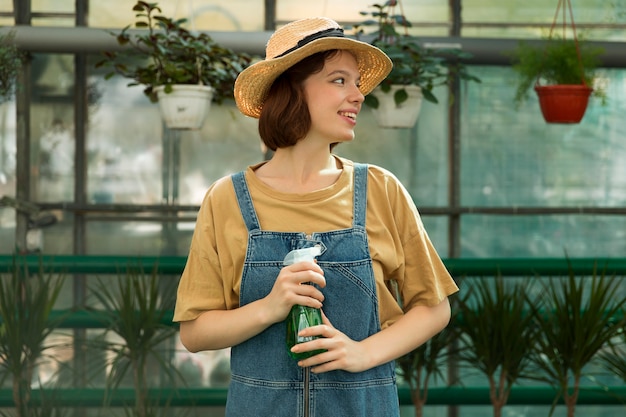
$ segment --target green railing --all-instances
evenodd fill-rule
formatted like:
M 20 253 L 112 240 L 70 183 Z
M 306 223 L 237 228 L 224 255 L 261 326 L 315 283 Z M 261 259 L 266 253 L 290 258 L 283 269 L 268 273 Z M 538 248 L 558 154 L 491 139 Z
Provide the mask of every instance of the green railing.
M 180 388 L 175 390 L 170 389 L 152 389 L 149 396 L 153 399 L 158 399 L 160 404 L 175 407 L 198 406 L 222 406 L 226 404 L 227 388 Z M 430 387 L 428 393 L 428 405 L 490 405 L 489 391 L 488 387 Z M 99 408 L 103 405 L 105 393 L 103 389 L 90 388 L 72 388 L 60 390 L 54 393 L 56 401 L 68 407 L 88 407 Z M 578 405 L 626 405 L 626 385 L 607 389 L 587 387 L 581 388 Z M 551 387 L 513 387 L 507 405 L 551 405 L 559 392 Z M 126 406 L 133 403 L 135 396 L 135 391 L 131 388 L 117 389 L 109 402 L 111 406 Z M 0 407 L 13 407 L 11 390 L 3 388 L 0 392 Z M 412 405 L 409 388 L 401 385 L 398 389 L 400 405 Z M 34 405 L 40 404 L 41 398 L 39 390 L 33 390 L 32 401 Z M 561 400 L 557 404 L 564 404 Z
M 582 258 L 572 259 L 532 258 L 496 258 L 492 259 L 445 259 L 444 263 L 455 278 L 467 276 L 483 276 L 492 277 L 498 274 L 506 277 L 525 276 L 557 277 L 573 273 L 579 276 L 591 275 L 597 272 L 626 276 L 626 258 Z M 41 255 L 20 256 L 17 261 L 21 267 L 27 267 L 32 273 L 42 266 L 46 272 L 70 274 L 123 275 L 131 268 L 142 269 L 147 272 L 157 271 L 166 275 L 179 275 L 185 266 L 186 257 L 158 257 Z M 172 406 L 225 406 L 227 391 L 223 388 L 183 388 L 175 389 L 151 389 L 151 398 L 158 399 Z M 485 387 L 433 387 L 429 389 L 428 405 L 490 405 L 489 388 Z M 583 387 L 578 398 L 578 405 L 626 405 L 626 385 L 605 387 Z M 548 386 L 536 387 L 515 386 L 512 390 L 507 405 L 551 405 L 558 394 L 556 389 Z M 53 395 L 66 407 L 102 407 L 105 393 L 103 389 L 77 388 L 60 390 Z M 63 315 L 62 328 L 101 328 L 102 324 L 96 312 L 78 311 L 55 311 L 54 315 Z M 134 402 L 135 393 L 131 388 L 117 390 L 111 404 L 116 407 Z M 0 274 L 13 269 L 15 259 L 13 255 L 0 255 Z M 12 407 L 13 403 L 11 389 L 0 389 L 0 407 Z M 401 405 L 412 405 L 409 389 L 401 385 L 398 389 Z M 40 399 L 39 390 L 33 390 L 33 400 L 36 404 Z M 164 320 L 171 323 L 172 313 L 168 312 Z
M 483 259 L 444 259 L 445 264 L 449 270 L 455 277 L 468 276 L 493 276 L 498 272 L 504 276 L 562 276 L 568 274 L 570 270 L 577 275 L 584 275 L 592 273 L 595 269 L 612 274 L 626 275 L 626 258 L 578 258 L 574 259 L 558 258 L 487 258 Z M 155 269 L 162 274 L 180 274 L 186 262 L 186 257 L 143 257 L 121 256 L 105 256 L 41 255 L 20 256 L 20 265 L 26 265 L 32 270 L 37 270 L 40 264 L 44 265 L 47 272 L 55 272 L 94 274 L 113 274 L 124 273 L 127 267 L 136 267 L 141 266 L 150 271 Z M 0 272 L 7 271 L 12 268 L 14 260 L 13 255 L 0 255 Z

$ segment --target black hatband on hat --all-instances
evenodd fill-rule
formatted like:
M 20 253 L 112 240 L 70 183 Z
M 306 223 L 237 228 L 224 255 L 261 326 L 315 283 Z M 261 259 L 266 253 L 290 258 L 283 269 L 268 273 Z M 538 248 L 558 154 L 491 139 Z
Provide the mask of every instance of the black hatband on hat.
M 299 41 L 298 41 L 297 45 L 285 51 L 279 55 L 273 58 L 278 58 L 283 56 L 298 49 L 311 42 L 318 39 L 328 37 L 345 37 L 343 29 L 339 28 L 333 28 L 314 33 L 305 37 Z

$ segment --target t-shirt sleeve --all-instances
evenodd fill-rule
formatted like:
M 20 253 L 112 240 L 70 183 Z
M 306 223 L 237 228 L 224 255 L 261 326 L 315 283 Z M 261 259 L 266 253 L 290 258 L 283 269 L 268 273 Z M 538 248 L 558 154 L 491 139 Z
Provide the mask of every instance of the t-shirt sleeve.
M 215 222 L 212 204 L 213 187 L 208 190 L 199 210 L 186 264 L 179 282 L 176 305 L 173 318 L 175 322 L 193 320 L 204 311 L 216 309 L 226 309 L 226 301 L 219 256 L 218 255 Z
M 433 306 L 438 304 L 448 296 L 458 291 L 458 287 L 445 266 L 428 235 L 416 206 L 407 190 L 396 178 L 392 177 L 394 185 L 390 187 L 390 199 L 396 214 L 396 227 L 398 228 L 401 244 L 397 250 L 403 251 L 399 256 L 402 261 L 401 273 L 396 278 L 402 307 L 405 312 L 417 305 Z

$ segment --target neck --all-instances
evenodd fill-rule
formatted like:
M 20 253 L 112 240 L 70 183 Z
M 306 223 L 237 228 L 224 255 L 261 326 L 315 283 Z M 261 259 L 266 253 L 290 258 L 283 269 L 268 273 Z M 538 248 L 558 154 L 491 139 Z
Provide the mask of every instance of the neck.
M 313 191 L 330 186 L 337 180 L 342 170 L 334 156 L 332 156 L 329 150 L 316 152 L 296 147 L 282 148 L 277 150 L 270 161 L 260 167 L 256 172 L 257 177 L 271 187 L 286 192 L 295 192 L 300 193 Z

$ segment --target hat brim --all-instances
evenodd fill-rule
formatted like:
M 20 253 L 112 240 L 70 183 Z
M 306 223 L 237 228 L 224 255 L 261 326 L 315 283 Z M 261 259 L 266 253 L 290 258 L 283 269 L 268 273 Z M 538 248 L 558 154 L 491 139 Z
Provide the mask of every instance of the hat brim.
M 386 54 L 376 47 L 364 42 L 349 38 L 341 37 L 325 37 L 313 41 L 282 57 L 260 61 L 243 70 L 236 79 L 234 87 L 234 95 L 237 106 L 242 113 L 250 117 L 259 118 L 263 104 L 271 86 L 278 76 L 295 64 L 303 59 L 316 53 L 335 49 L 351 51 L 356 58 L 360 76 L 360 90 L 365 95 L 369 94 L 389 73 L 392 68 L 392 62 Z

